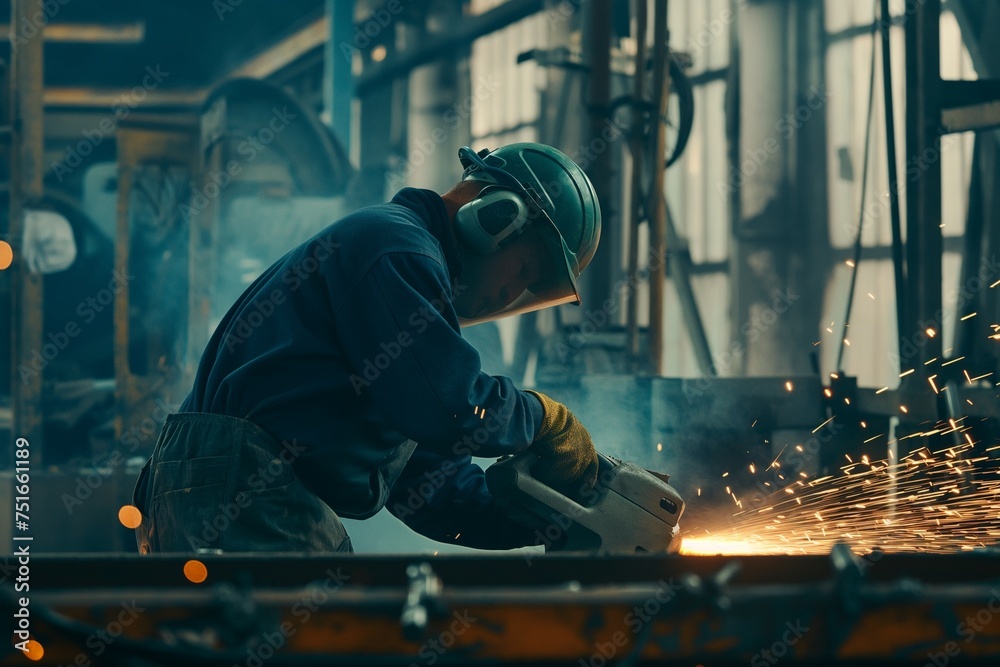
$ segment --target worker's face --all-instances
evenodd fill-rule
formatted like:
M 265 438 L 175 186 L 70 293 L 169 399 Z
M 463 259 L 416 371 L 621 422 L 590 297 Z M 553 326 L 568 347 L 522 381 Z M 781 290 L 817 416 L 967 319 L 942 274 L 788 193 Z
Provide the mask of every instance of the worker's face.
M 456 311 L 460 318 L 472 320 L 497 312 L 509 305 L 531 286 L 542 280 L 549 265 L 548 252 L 542 240 L 536 236 L 525 236 L 495 253 L 488 255 L 475 255 L 460 246 L 460 252 L 463 268 L 458 280 L 459 285 L 454 303 Z

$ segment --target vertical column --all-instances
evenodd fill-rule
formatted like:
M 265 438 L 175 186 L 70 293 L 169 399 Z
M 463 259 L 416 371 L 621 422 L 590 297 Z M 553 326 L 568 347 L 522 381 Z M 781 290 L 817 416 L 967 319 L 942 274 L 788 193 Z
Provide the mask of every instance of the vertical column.
M 916 372 L 903 379 L 904 385 L 925 387 L 929 369 L 924 362 L 942 355 L 941 334 L 931 338 L 919 335 L 931 326 L 941 333 L 940 317 L 942 306 L 942 193 L 940 105 L 940 0 L 927 0 L 916 4 L 905 24 L 906 56 L 906 144 L 907 164 L 920 164 L 923 168 L 919 170 L 909 170 L 900 176 L 906 178 L 906 302 L 904 330 L 899 332 L 900 339 L 926 341 L 916 346 L 917 350 L 908 360 L 901 360 L 902 371 L 915 368 Z
M 356 152 L 358 159 L 359 176 L 356 180 L 355 205 L 363 205 L 386 201 L 391 194 L 389 168 L 387 157 L 397 151 L 405 151 L 405 115 L 407 111 L 408 76 L 381 82 L 376 86 L 368 88 L 358 95 L 356 124 L 358 128 Z M 384 27 L 369 18 L 360 29 L 366 38 L 355 57 L 361 59 L 361 72 L 376 65 L 382 60 L 392 58 L 397 51 L 397 24 L 401 19 L 396 16 Z M 377 2 L 370 1 L 361 4 L 365 7 L 364 15 L 368 18 Z
M 324 103 L 334 135 L 349 156 L 351 148 L 351 112 L 353 92 L 352 87 L 353 82 L 352 67 L 354 48 L 354 0 L 327 0 L 327 12 L 330 28 L 330 39 L 326 42 L 325 52 L 327 69 L 323 84 Z
M 655 146 L 653 152 L 652 184 L 648 206 L 649 237 L 651 254 L 656 260 L 649 273 L 650 298 L 649 323 L 649 370 L 652 375 L 662 374 L 666 272 L 666 260 L 667 216 L 664 178 L 665 172 L 666 128 L 662 118 L 666 115 L 670 89 L 670 54 L 668 48 L 669 32 L 667 24 L 668 0 L 654 3 L 653 24 L 653 101 L 659 112 L 654 119 L 655 135 Z
M 41 274 L 30 272 L 23 259 L 24 209 L 43 195 L 43 31 L 40 27 L 27 34 L 17 34 L 22 27 L 32 25 L 33 17 L 42 15 L 42 0 L 13 0 L 11 5 L 10 28 L 15 39 L 11 39 L 10 116 L 12 129 L 11 138 L 10 238 L 14 253 L 12 283 L 11 320 L 12 334 L 11 385 L 14 435 L 31 441 L 31 462 L 42 463 L 42 436 L 43 416 L 41 403 L 42 371 L 21 377 L 17 370 L 19 365 L 27 361 L 32 351 L 41 349 L 43 328 L 43 287 Z
M 610 96 L 610 61 L 612 14 L 612 0 L 593 0 L 582 4 L 586 14 L 585 42 L 586 46 L 585 60 L 590 67 L 587 85 L 587 101 L 590 117 L 589 135 L 585 144 L 604 142 L 602 134 L 606 134 L 606 113 Z M 586 171 L 593 184 L 602 209 L 602 240 L 594 257 L 584 273 L 586 289 L 583 301 L 591 307 L 613 297 L 610 292 L 613 280 L 612 271 L 618 267 L 616 238 L 620 232 L 617 213 L 612 206 L 613 199 L 612 182 L 612 151 L 607 149 L 597 153 Z

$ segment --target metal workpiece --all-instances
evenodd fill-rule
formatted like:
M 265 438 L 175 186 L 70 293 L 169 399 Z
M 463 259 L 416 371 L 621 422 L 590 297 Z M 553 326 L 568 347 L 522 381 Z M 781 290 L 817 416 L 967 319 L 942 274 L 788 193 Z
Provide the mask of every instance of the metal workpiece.
M 140 654 L 153 664 L 244 664 L 249 657 L 269 656 L 266 664 L 406 664 L 434 659 L 438 664 L 600 664 L 599 659 L 618 664 L 767 664 L 767 654 L 789 665 L 827 665 L 831 659 L 862 664 L 923 665 L 936 655 L 962 655 L 962 664 L 988 664 L 1000 640 L 994 610 L 1000 610 L 1000 554 L 986 550 L 959 555 L 855 554 L 840 546 L 827 556 L 692 557 L 660 554 L 636 556 L 505 555 L 417 557 L 256 557 L 241 555 L 202 557 L 209 576 L 200 585 L 184 580 L 185 556 L 33 557 L 33 578 L 41 591 L 31 599 L 36 638 L 46 647 L 42 664 L 69 664 L 106 625 L 126 613 L 134 614 L 113 642 L 104 646 L 107 656 L 133 665 Z M 417 598 L 428 600 L 426 583 L 438 580 L 424 626 L 403 623 Z M 205 620 L 210 614 L 215 633 L 205 633 Z M 8 652 L 1 664 L 18 664 Z

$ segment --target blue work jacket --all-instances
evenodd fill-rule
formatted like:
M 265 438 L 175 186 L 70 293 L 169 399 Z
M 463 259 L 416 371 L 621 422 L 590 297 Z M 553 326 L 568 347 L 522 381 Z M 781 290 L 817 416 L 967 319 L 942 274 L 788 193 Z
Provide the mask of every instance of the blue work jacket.
M 452 228 L 443 199 L 430 190 L 404 188 L 388 203 L 362 208 L 340 219 L 275 262 L 243 294 L 219 324 L 201 360 L 193 388 L 180 412 L 205 412 L 243 418 L 260 426 L 292 453 L 296 475 L 340 516 L 366 519 L 385 506 L 411 528 L 431 538 L 479 548 L 509 548 L 535 543 L 533 532 L 510 521 L 488 492 L 482 470 L 470 457 L 496 457 L 521 451 L 534 440 L 544 414 L 537 398 L 516 388 L 510 378 L 482 373 L 478 352 L 462 337 L 452 298 L 465 287 L 458 282 L 460 267 Z

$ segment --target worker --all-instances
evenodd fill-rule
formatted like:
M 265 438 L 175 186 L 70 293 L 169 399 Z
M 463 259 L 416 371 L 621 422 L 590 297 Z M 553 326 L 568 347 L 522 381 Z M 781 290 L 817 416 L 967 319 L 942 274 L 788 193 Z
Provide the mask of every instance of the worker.
M 595 190 L 584 172 L 561 151 L 536 143 L 516 143 L 491 151 L 459 150 L 464 177 L 446 193 L 404 187 L 387 203 L 362 208 L 338 220 L 279 259 L 250 285 L 219 324 L 201 358 L 192 390 L 176 414 L 168 416 L 132 497 L 143 518 L 136 532 L 140 552 L 240 551 L 351 552 L 353 547 L 340 518 L 366 519 L 384 507 L 415 531 L 438 541 L 485 549 L 506 549 L 535 544 L 535 532 L 512 520 L 487 490 L 484 473 L 471 457 L 498 457 L 531 448 L 536 455 L 535 476 L 559 491 L 579 497 L 597 481 L 597 455 L 587 430 L 565 406 L 540 392 L 518 390 L 510 378 L 482 373 L 478 353 L 462 336 L 461 327 L 559 304 L 580 302 L 576 281 L 598 247 L 601 217 Z

